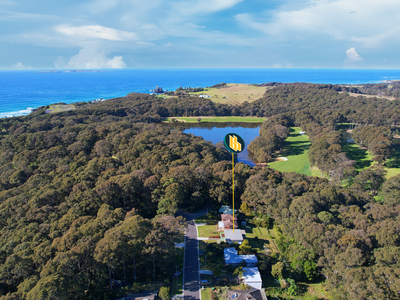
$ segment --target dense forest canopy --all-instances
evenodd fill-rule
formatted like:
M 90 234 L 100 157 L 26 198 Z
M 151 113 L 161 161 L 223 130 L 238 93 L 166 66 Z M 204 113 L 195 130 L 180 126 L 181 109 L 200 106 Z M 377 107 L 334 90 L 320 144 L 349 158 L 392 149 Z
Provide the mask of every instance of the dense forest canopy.
M 240 163 L 235 166 L 235 196 L 252 211 L 270 216 L 281 231 L 278 243 L 283 255 L 288 259 L 292 277 L 312 279 L 319 274 L 324 276 L 331 295 L 336 299 L 398 299 L 400 294 L 399 268 L 400 242 L 400 219 L 399 176 L 386 180 L 382 165 L 390 154 L 393 136 L 399 124 L 400 101 L 350 96 L 332 85 L 286 84 L 269 88 L 260 100 L 236 106 L 215 103 L 207 99 L 185 95 L 164 99 L 149 95 L 133 93 L 126 96 L 97 103 L 80 103 L 75 110 L 46 115 L 44 106 L 28 116 L 0 120 L 0 287 L 1 299 L 102 299 L 113 296 L 114 281 L 129 282 L 169 279 L 173 272 L 174 243 L 180 239 L 183 228 L 175 213 L 181 209 L 191 211 L 217 203 L 229 204 L 232 183 L 230 155 L 222 146 L 215 146 L 201 138 L 157 125 L 162 118 L 176 116 L 258 116 L 269 117 L 260 130 L 260 135 L 250 147 L 255 154 L 266 161 L 283 146 L 290 125 L 300 126 L 307 131 L 312 143 L 310 160 L 330 175 L 329 179 L 275 171 L 268 168 L 253 167 Z M 345 122 L 358 124 L 353 138 L 374 152 L 378 164 L 357 174 L 353 172 L 352 162 L 343 155 L 340 133 L 335 130 L 336 125 Z M 382 203 L 373 199 L 379 190 L 384 195 Z M 352 177 L 348 184 L 342 185 L 340 181 Z

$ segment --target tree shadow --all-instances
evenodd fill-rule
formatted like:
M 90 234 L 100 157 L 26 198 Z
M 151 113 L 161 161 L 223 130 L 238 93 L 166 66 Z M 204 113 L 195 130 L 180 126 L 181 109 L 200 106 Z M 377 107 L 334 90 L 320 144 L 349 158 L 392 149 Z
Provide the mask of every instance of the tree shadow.
M 365 160 L 367 157 L 367 151 L 366 149 L 362 149 L 358 147 L 354 147 L 350 144 L 345 143 L 342 147 L 343 151 L 345 152 L 347 157 L 352 160 L 356 161 L 355 168 L 358 169 L 363 169 L 368 167 L 372 165 L 372 161 L 370 160 Z
M 303 154 L 304 152 L 310 148 L 310 142 L 306 141 L 293 141 L 289 142 L 286 142 L 285 148 L 283 151 L 283 155 L 286 156 L 294 156 Z
M 386 166 L 390 168 L 400 168 L 400 143 L 399 145 L 396 141 L 392 146 L 393 151 L 391 155 L 386 162 Z

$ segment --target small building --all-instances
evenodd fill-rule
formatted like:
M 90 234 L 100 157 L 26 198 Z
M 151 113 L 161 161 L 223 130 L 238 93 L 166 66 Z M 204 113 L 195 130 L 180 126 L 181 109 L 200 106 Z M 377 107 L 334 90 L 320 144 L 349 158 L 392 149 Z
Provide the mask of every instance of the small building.
M 257 267 L 243 267 L 242 269 L 243 273 L 243 277 L 244 283 L 256 289 L 261 290 L 262 288 L 262 283 L 261 276 Z
M 199 95 L 199 97 L 206 98 L 211 98 L 211 96 L 209 95 Z
M 217 231 L 223 231 L 225 229 L 224 226 L 224 222 L 222 221 L 218 221 L 218 226 Z
M 252 289 L 250 290 L 228 290 L 227 292 L 228 300 L 268 300 L 264 290 Z
M 257 257 L 254 255 L 238 255 L 238 253 L 236 249 L 232 247 L 228 248 L 224 248 L 224 260 L 226 264 L 237 265 L 238 265 L 243 262 L 248 266 L 256 266 L 258 262 Z
M 300 135 L 304 135 L 307 134 L 303 131 L 300 131 L 299 133 Z
M 228 243 L 231 243 L 236 242 L 240 244 L 243 242 L 243 235 L 242 230 L 238 230 L 228 229 L 229 230 L 224 230 L 225 241 Z

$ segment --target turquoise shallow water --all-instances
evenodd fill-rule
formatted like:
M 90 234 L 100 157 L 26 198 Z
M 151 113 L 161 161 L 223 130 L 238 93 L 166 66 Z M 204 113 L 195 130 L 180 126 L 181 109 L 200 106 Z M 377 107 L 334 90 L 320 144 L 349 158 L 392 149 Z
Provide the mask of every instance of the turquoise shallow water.
M 204 87 L 223 82 L 230 83 L 298 82 L 323 83 L 337 84 L 342 83 L 354 84 L 361 83 L 374 83 L 392 79 L 400 79 L 400 70 L 318 69 L 124 69 L 120 70 L 111 70 L 103 72 L 75 72 L 41 73 L 37 71 L 0 71 L 0 117 L 29 114 L 31 108 L 35 108 L 44 105 L 60 102 L 70 103 L 80 101 L 88 101 L 100 98 L 107 99 L 126 95 L 131 92 L 149 93 L 151 89 L 160 86 L 168 90 L 174 90 L 181 86 Z

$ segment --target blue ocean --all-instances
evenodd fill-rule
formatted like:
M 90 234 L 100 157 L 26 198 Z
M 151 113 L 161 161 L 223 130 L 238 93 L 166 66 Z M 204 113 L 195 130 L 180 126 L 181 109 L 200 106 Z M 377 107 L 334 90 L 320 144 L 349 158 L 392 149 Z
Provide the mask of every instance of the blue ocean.
M 132 92 L 148 93 L 157 86 L 161 87 L 165 90 L 174 90 L 180 87 L 207 87 L 221 82 L 232 83 L 296 82 L 343 84 L 376 83 L 387 80 L 400 80 L 400 70 L 386 69 L 300 69 L 123 69 L 121 70 L 105 70 L 101 72 L 72 72 L 68 71 L 54 72 L 42 72 L 37 70 L 23 71 L 0 71 L 0 117 L 8 117 L 29 114 L 33 108 L 59 102 L 69 103 L 94 100 L 100 98 L 108 99 L 125 95 Z

